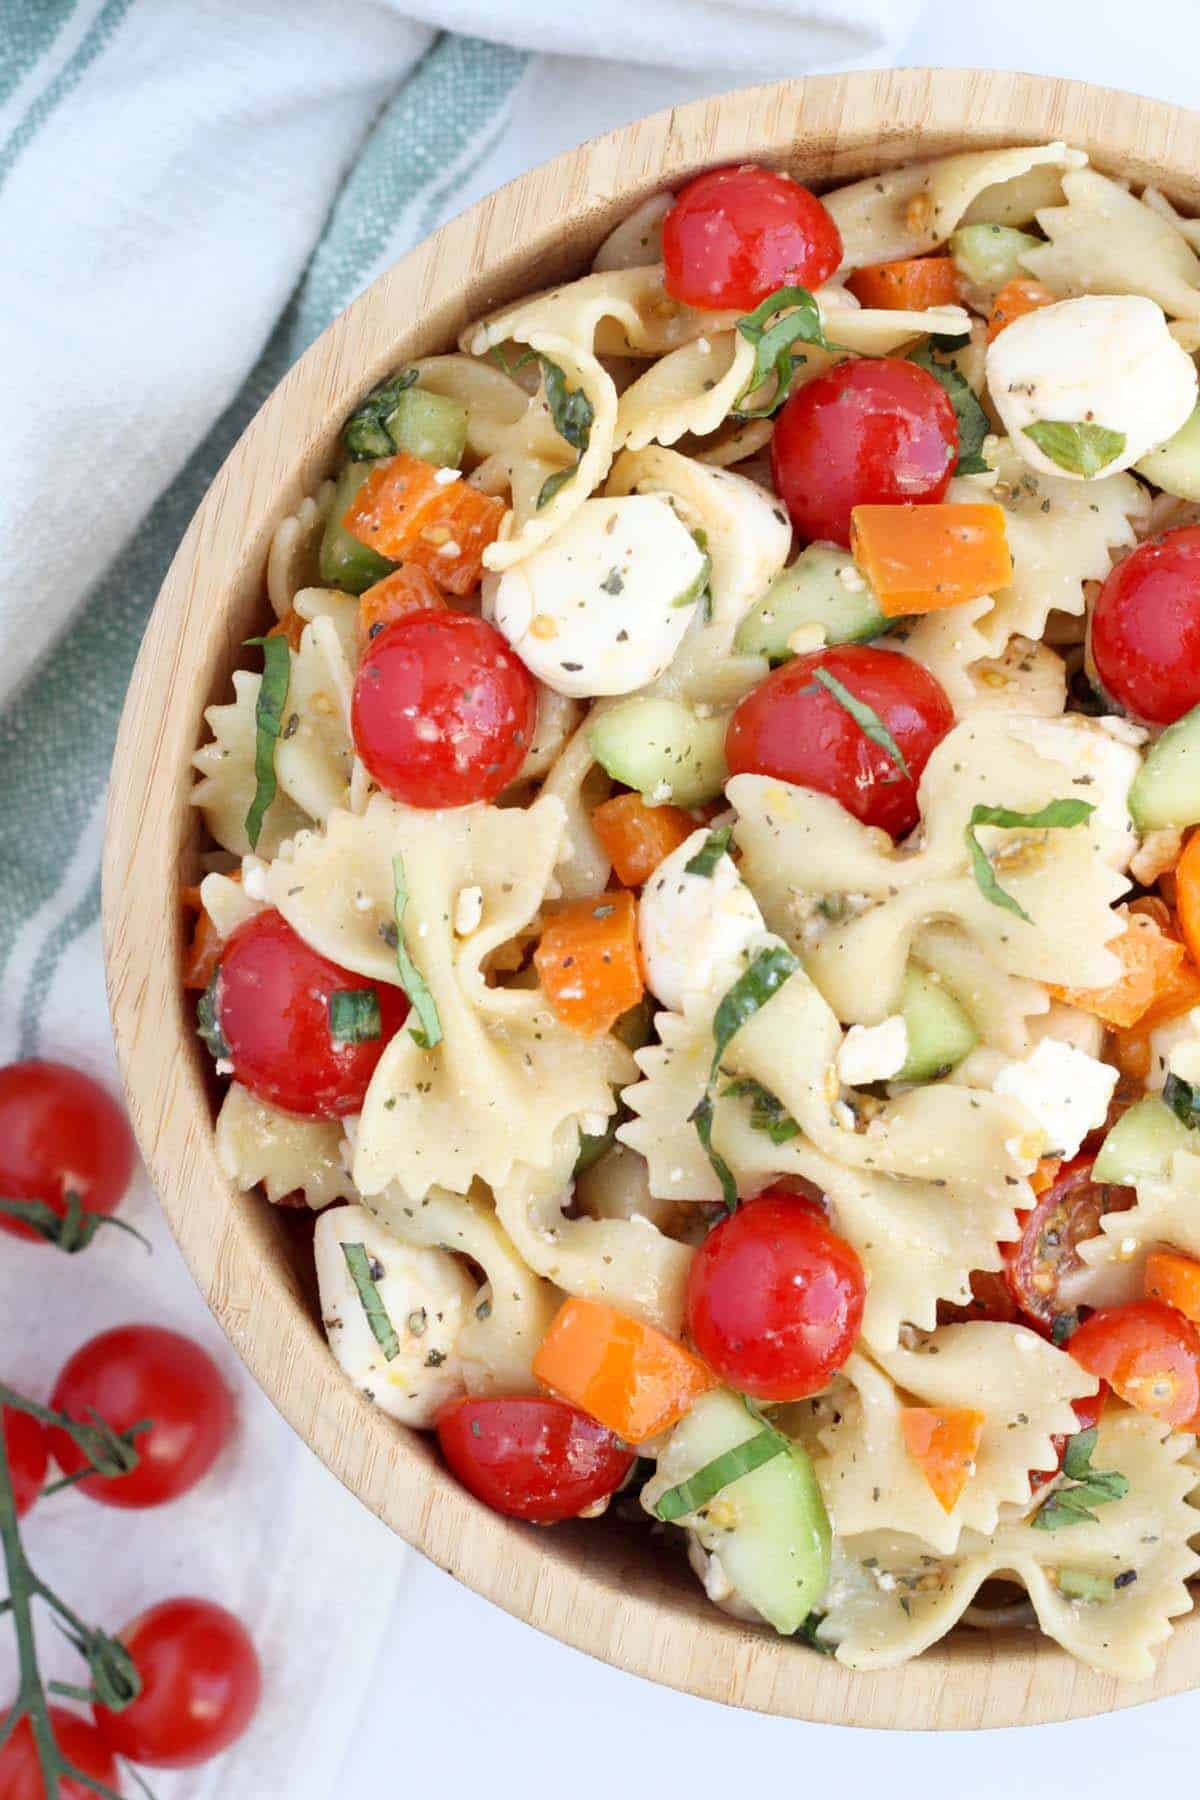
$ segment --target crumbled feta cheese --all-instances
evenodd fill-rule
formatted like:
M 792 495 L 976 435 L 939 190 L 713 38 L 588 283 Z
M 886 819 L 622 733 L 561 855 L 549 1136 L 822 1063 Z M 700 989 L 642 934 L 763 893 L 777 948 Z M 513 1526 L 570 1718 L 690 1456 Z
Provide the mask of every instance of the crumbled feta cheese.
M 908 1040 L 906 1023 L 902 1015 L 895 1014 L 874 1026 L 853 1025 L 848 1031 L 837 1053 L 837 1070 L 841 1082 L 848 1086 L 857 1086 L 888 1079 L 898 1074 L 908 1057 Z
M 251 854 L 242 858 L 242 885 L 243 891 L 248 899 L 264 903 L 268 901 L 267 874 L 268 865 L 263 859 Z
M 1189 1012 L 1170 1020 L 1150 1033 L 1151 1066 L 1145 1080 L 1146 1089 L 1151 1092 L 1161 1092 L 1168 1073 L 1179 1073 L 1181 1079 L 1187 1079 L 1176 1067 L 1177 1061 L 1186 1067 L 1190 1060 L 1190 1052 L 1185 1048 L 1190 1044 L 1200 1044 L 1200 1008 L 1194 1008 Z
M 235 1067 L 233 1062 L 226 1058 L 219 1058 L 216 1062 L 215 1068 L 218 1075 L 223 1076 L 232 1076 L 235 1072 Z
M 659 780 L 650 792 L 649 798 L 650 804 L 662 804 L 670 801 L 673 791 L 670 783 L 665 778 Z
M 728 854 L 720 856 L 710 876 L 686 873 L 686 865 L 706 843 L 708 830 L 701 827 L 661 863 L 644 887 L 638 914 L 639 942 L 648 988 L 663 1005 L 682 1013 L 686 994 L 722 993 L 740 974 L 741 957 L 749 944 L 766 931 L 762 915 L 753 896 Z
M 461 471 L 455 468 L 442 467 L 437 470 L 434 479 L 436 484 L 440 486 L 448 486 L 461 478 Z
M 1116 1070 L 1078 1049 L 1048 1036 L 1024 1060 L 1008 1062 L 992 1082 L 993 1091 L 1016 1100 L 1035 1120 L 1045 1139 L 1042 1154 L 1052 1153 L 1068 1158 L 1075 1156 L 1086 1134 L 1104 1123 L 1118 1076 Z
M 579 1129 L 585 1135 L 593 1137 L 602 1136 L 606 1130 L 608 1122 L 608 1116 L 600 1112 L 585 1112 L 579 1118 Z
M 461 889 L 457 896 L 454 915 L 454 930 L 459 937 L 467 937 L 476 930 L 481 920 L 483 911 L 483 895 L 482 888 L 476 884 Z
M 823 648 L 826 641 L 826 629 L 819 622 L 809 621 L 798 626 L 788 635 L 787 648 L 793 655 L 803 655 Z

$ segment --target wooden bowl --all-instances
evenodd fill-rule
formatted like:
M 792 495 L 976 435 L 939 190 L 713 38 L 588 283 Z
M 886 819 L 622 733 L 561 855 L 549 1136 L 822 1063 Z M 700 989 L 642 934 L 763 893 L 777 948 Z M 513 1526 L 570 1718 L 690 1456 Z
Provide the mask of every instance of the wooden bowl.
M 514 1615 L 619 1667 L 707 1698 L 811 1720 L 891 1728 L 957 1728 L 1043 1722 L 1097 1713 L 1186 1689 L 1200 1679 L 1200 1617 L 1180 1621 L 1149 1684 L 1122 1683 L 1079 1666 L 1050 1641 L 1027 1632 L 981 1633 L 966 1628 L 897 1671 L 857 1675 L 790 1642 L 736 1623 L 709 1605 L 688 1569 L 635 1532 L 587 1524 L 542 1531 L 505 1521 L 476 1503 L 442 1468 L 427 1439 L 398 1427 L 364 1400 L 334 1364 L 319 1323 L 306 1222 L 234 1191 L 213 1154 L 213 1092 L 180 985 L 179 882 L 193 876 L 199 825 L 187 799 L 203 706 L 224 694 L 243 642 L 265 619 L 264 564 L 273 527 L 330 471 L 342 419 L 370 386 L 408 358 L 447 348 L 465 323 L 497 304 L 583 270 L 603 235 L 642 198 L 707 166 L 761 158 L 818 184 L 958 149 L 1063 139 L 1086 150 L 1101 168 L 1160 185 L 1190 211 L 1200 206 L 1200 116 L 1119 92 L 1021 74 L 910 70 L 801 79 L 696 102 L 620 129 L 531 172 L 457 217 L 386 273 L 323 334 L 281 383 L 235 448 L 190 525 L 158 599 L 129 690 L 113 766 L 104 873 L 104 915 L 111 1010 L 134 1126 L 175 1235 L 214 1313 L 270 1399 L 337 1476 L 412 1546 Z

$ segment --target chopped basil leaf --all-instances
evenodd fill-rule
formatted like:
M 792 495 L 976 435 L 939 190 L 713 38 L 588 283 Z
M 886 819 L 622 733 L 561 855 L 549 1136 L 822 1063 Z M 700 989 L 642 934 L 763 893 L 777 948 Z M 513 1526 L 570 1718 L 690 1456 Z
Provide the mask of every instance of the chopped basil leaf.
M 350 416 L 343 433 L 343 442 L 351 460 L 360 461 L 391 456 L 399 449 L 387 428 L 386 420 L 394 410 L 401 394 L 418 381 L 418 370 L 410 368 L 384 382 L 371 393 Z
M 198 1002 L 196 1015 L 198 1032 L 212 1056 L 218 1061 L 229 1060 L 230 1048 L 222 1033 L 217 1006 L 217 999 L 221 972 L 219 964 Z
M 419 1027 L 409 1026 L 410 1034 L 419 1047 L 429 1050 L 440 1043 L 443 1035 L 436 1003 L 427 983 L 409 954 L 404 935 L 404 918 L 408 902 L 408 893 L 402 855 L 393 856 L 394 900 L 394 920 L 397 934 L 396 954 L 401 984 L 420 1022 Z
M 290 678 L 290 652 L 286 637 L 281 635 L 248 639 L 246 645 L 262 647 L 264 664 L 255 711 L 256 738 L 255 747 L 255 794 L 245 819 L 245 828 L 251 848 L 257 848 L 265 815 L 276 796 L 275 747 L 282 731 L 283 715 Z
M 925 370 L 942 386 L 953 407 L 958 429 L 958 452 L 955 473 L 962 475 L 988 472 L 988 466 L 981 453 L 983 443 L 991 428 L 986 412 L 964 376 L 954 363 L 940 360 L 934 352 L 945 340 L 930 339 L 909 355 L 908 360 Z M 955 346 L 968 340 L 949 340 Z
M 1071 798 L 1056 799 L 1035 813 L 1022 813 L 1005 808 L 978 804 L 973 807 L 965 832 L 975 880 L 985 898 L 1030 923 L 1031 919 L 1017 901 L 1000 886 L 991 863 L 975 834 L 979 825 L 992 825 L 1008 829 L 1027 829 L 1068 828 L 1084 823 L 1095 809 L 1092 804 Z
M 399 1339 L 378 1291 L 371 1269 L 371 1261 L 363 1244 L 343 1242 L 341 1246 L 349 1272 L 356 1288 L 371 1330 L 386 1361 L 391 1361 L 401 1352 Z
M 563 369 L 543 354 L 539 359 L 543 373 L 545 396 L 554 426 L 558 433 L 582 455 L 589 446 L 591 427 L 594 421 L 594 409 L 583 387 L 570 388 Z
M 1200 1088 L 1186 1082 L 1173 1074 L 1168 1074 L 1162 1092 L 1163 1101 L 1181 1122 L 1192 1128 L 1200 1126 Z
M 1024 428 L 1024 432 L 1050 460 L 1063 469 L 1086 478 L 1093 477 L 1115 460 L 1126 447 L 1126 434 L 1089 422 L 1067 422 L 1042 420 Z
M 378 997 L 373 989 L 336 990 L 328 996 L 328 1009 L 330 1037 L 336 1043 L 355 1044 L 380 1040 L 383 1033 Z
M 689 1121 L 694 1125 L 697 1135 L 721 1186 L 723 1200 L 728 1214 L 737 1210 L 738 1198 L 736 1181 L 728 1165 L 712 1145 L 713 1101 L 710 1093 L 706 1091 L 689 1117 Z
M 734 403 L 734 416 L 744 418 L 770 416 L 782 406 L 788 395 L 798 360 L 793 358 L 790 347 L 797 341 L 829 349 L 833 348 L 824 335 L 818 303 L 810 291 L 800 286 L 783 286 L 766 297 L 753 311 L 739 319 L 736 328 L 755 348 L 754 366 L 745 387 Z M 767 379 L 773 370 L 776 377 L 775 391 L 769 401 L 758 407 L 747 407 L 745 402 Z
M 715 1079 L 724 1050 L 738 1031 L 778 990 L 800 967 L 799 961 L 783 943 L 777 943 L 759 951 L 749 966 L 722 998 L 715 1012 L 713 1023 L 714 1050 L 709 1079 Z
M 765 1133 L 775 1145 L 781 1145 L 799 1135 L 800 1128 L 775 1095 L 753 1078 L 739 1078 L 722 1089 L 722 1097 L 747 1098 L 751 1101 L 750 1125 L 752 1129 Z
M 1068 1438 L 1063 1458 L 1062 1475 L 1071 1485 L 1056 1485 L 1031 1521 L 1035 1528 L 1051 1531 L 1097 1520 L 1092 1507 L 1120 1500 L 1128 1491 L 1130 1482 L 1120 1473 L 1093 1470 L 1091 1461 L 1098 1435 L 1096 1427 L 1091 1427 Z
M 905 779 L 910 779 L 910 773 L 902 752 L 891 732 L 871 707 L 856 697 L 840 680 L 827 669 L 819 667 L 814 672 L 814 677 L 850 715 L 866 736 L 884 750 Z
M 794 1635 L 820 1655 L 833 1656 L 837 1653 L 835 1644 L 820 1637 L 818 1631 L 826 1616 L 824 1613 L 814 1611 L 809 1613 Z
M 573 479 L 577 471 L 577 465 L 572 465 L 563 469 L 557 470 L 547 477 L 540 488 L 535 505 L 538 511 L 550 502 L 560 489 Z
M 723 826 L 709 832 L 702 846 L 685 865 L 685 873 L 708 878 L 712 877 L 718 864 L 727 851 L 732 837 L 731 827 Z
M 666 1491 L 656 1503 L 655 1514 L 665 1522 L 672 1522 L 707 1505 L 722 1489 L 783 1453 L 788 1444 L 774 1429 L 768 1428 L 710 1461 L 683 1483 Z

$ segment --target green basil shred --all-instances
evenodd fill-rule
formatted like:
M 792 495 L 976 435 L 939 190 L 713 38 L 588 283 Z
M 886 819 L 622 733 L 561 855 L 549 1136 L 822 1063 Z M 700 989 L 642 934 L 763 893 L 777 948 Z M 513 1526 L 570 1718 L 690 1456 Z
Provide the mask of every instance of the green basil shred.
M 575 477 L 578 465 L 571 465 L 554 472 L 547 477 L 540 488 L 535 505 L 537 511 L 546 506 L 559 490 Z
M 336 990 L 328 996 L 328 1009 L 330 1036 L 335 1043 L 355 1044 L 380 1040 L 383 1033 L 378 997 L 373 989 Z
M 702 846 L 686 863 L 684 873 L 711 879 L 719 862 L 728 850 L 732 835 L 731 827 L 723 826 L 709 832 Z
M 1200 1126 L 1200 1087 L 1190 1084 L 1173 1074 L 1168 1074 L 1162 1092 L 1162 1099 L 1179 1120 L 1191 1129 Z
M 716 1077 L 724 1051 L 735 1034 L 778 990 L 800 967 L 799 961 L 783 943 L 776 943 L 758 952 L 748 967 L 722 998 L 716 1010 L 713 1023 L 714 1050 L 709 1077 L 710 1084 Z
M 775 1145 L 781 1145 L 799 1135 L 800 1127 L 773 1093 L 755 1079 L 746 1077 L 733 1080 L 721 1092 L 722 1097 L 745 1098 L 751 1100 L 750 1128 L 766 1134 Z
M 1069 1485 L 1056 1485 L 1030 1522 L 1034 1528 L 1053 1531 L 1083 1523 L 1096 1522 L 1096 1515 L 1090 1508 L 1120 1500 L 1129 1490 L 1128 1478 L 1116 1471 L 1095 1471 L 1090 1463 L 1098 1437 L 1097 1427 L 1091 1427 L 1068 1438 L 1061 1473 Z
M 594 409 L 583 387 L 571 388 L 561 367 L 546 356 L 539 356 L 546 399 L 553 423 L 559 435 L 582 455 L 588 449 L 591 428 L 594 421 Z
M 386 1361 L 394 1360 L 401 1348 L 399 1339 L 371 1273 L 371 1260 L 363 1243 L 343 1242 L 341 1246 L 348 1269 L 357 1291 L 369 1325 Z
M 221 1029 L 217 1007 L 218 988 L 221 972 L 219 965 L 214 970 L 207 987 L 197 1003 L 197 1030 L 212 1056 L 218 1061 L 229 1060 L 230 1049 Z
M 847 712 L 867 737 L 881 748 L 906 779 L 910 779 L 910 772 L 900 748 L 891 732 L 873 709 L 853 694 L 841 680 L 824 667 L 814 670 L 814 678 Z
M 724 1488 L 784 1453 L 788 1442 L 772 1428 L 768 1427 L 704 1465 L 686 1481 L 666 1491 L 655 1504 L 656 1517 L 665 1522 L 673 1522 L 704 1507 Z
M 964 376 L 954 363 L 940 360 L 936 352 L 940 340 L 930 339 L 909 354 L 908 360 L 925 370 L 942 386 L 953 407 L 958 429 L 958 451 L 955 473 L 962 475 L 988 472 L 989 467 L 982 455 L 982 445 L 991 428 L 986 412 Z M 950 340 L 955 343 L 968 340 Z
M 350 415 L 343 432 L 343 443 L 351 460 L 362 461 L 391 456 L 400 448 L 392 437 L 386 422 L 397 404 L 402 393 L 418 381 L 418 371 L 411 367 L 390 378 L 374 390 Z
M 396 934 L 396 954 L 401 984 L 419 1021 L 419 1027 L 409 1026 L 410 1034 L 419 1047 L 429 1050 L 441 1042 L 443 1033 L 435 1000 L 424 978 L 409 954 L 404 936 L 404 919 L 408 902 L 408 893 L 402 855 L 393 856 L 394 900 L 394 919 Z
M 1030 917 L 1013 897 L 1000 885 L 991 862 L 975 835 L 978 825 L 991 825 L 1003 828 L 1034 830 L 1072 827 L 1085 823 L 1095 809 L 1092 804 L 1072 798 L 1061 798 L 1051 802 L 1037 812 L 1023 813 L 1004 808 L 977 804 L 973 808 L 964 831 L 976 883 L 986 899 L 1032 924 Z
M 1088 421 L 1070 422 L 1042 420 L 1024 428 L 1024 433 L 1056 465 L 1074 474 L 1087 478 L 1095 476 L 1108 466 L 1124 451 L 1126 444 L 1125 434 Z
M 252 850 L 257 848 L 265 815 L 276 796 L 275 748 L 283 729 L 283 715 L 290 679 L 290 653 L 287 639 L 280 635 L 246 639 L 247 646 L 261 647 L 263 652 L 263 670 L 255 710 L 255 794 L 245 819 L 245 830 Z
M 694 1126 L 700 1142 L 719 1182 L 726 1211 L 731 1214 L 737 1210 L 738 1200 L 736 1181 L 728 1165 L 712 1145 L 712 1129 L 714 1106 L 711 1094 L 707 1090 L 689 1116 L 689 1120 Z
M 755 360 L 751 375 L 733 407 L 734 417 L 751 418 L 770 416 L 780 408 L 788 396 L 795 370 L 805 359 L 792 355 L 792 345 L 798 341 L 828 349 L 836 348 L 824 336 L 818 303 L 810 291 L 800 286 L 783 286 L 769 295 L 752 311 L 737 321 L 737 332 L 755 347 Z M 771 399 L 757 408 L 744 404 L 773 373 L 777 380 Z

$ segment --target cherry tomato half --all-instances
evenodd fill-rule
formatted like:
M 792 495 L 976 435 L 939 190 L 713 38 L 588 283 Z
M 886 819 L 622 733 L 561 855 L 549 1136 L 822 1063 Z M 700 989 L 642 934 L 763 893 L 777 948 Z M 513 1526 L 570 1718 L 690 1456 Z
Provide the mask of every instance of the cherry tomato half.
M 106 1744 L 118 1755 L 151 1767 L 182 1768 L 206 1762 L 242 1736 L 257 1709 L 261 1692 L 261 1671 L 255 1647 L 239 1620 L 223 1608 L 200 1598 L 175 1598 L 152 1607 L 118 1634 L 134 1661 L 144 1685 L 138 1698 L 119 1713 L 95 1706 L 95 1722 Z
M 795 657 L 772 672 L 737 705 L 726 735 L 726 757 L 731 773 L 760 773 L 828 794 L 866 825 L 881 827 L 897 839 L 908 833 L 918 820 L 917 784 L 931 753 L 954 724 L 953 708 L 938 681 L 920 664 L 895 652 L 862 645 L 841 645 Z M 898 744 L 909 773 L 903 774 L 888 751 L 874 741 L 841 702 L 815 678 L 818 670 L 825 671 L 874 712 Z
M 1196 1429 L 1200 1412 L 1200 1334 L 1191 1323 L 1160 1301 L 1145 1300 L 1096 1311 L 1073 1333 L 1065 1348 L 1085 1370 L 1104 1379 L 1126 1403 L 1174 1428 Z
M 49 1452 L 46 1431 L 40 1423 L 29 1415 L 11 1408 L 4 1408 L 1 1415 L 5 1448 L 18 1518 L 30 1509 L 44 1485 Z
M 937 1324 L 983 1322 L 1024 1323 L 1021 1313 L 1012 1295 L 1003 1270 L 991 1271 L 975 1270 L 970 1275 L 971 1300 L 963 1304 L 944 1301 L 938 1301 Z
M 148 1418 L 152 1428 L 137 1437 L 138 1466 L 127 1475 L 86 1477 L 77 1484 L 82 1493 L 107 1505 L 122 1508 L 149 1508 L 181 1496 L 204 1476 L 232 1434 L 235 1419 L 233 1399 L 212 1358 L 193 1341 L 170 1330 L 152 1325 L 130 1325 L 103 1332 L 80 1347 L 65 1364 L 56 1384 L 51 1405 L 81 1423 L 90 1420 L 93 1411 L 119 1433 Z M 87 1458 L 68 1435 L 54 1427 L 49 1432 L 50 1450 L 64 1474 L 72 1475 L 88 1466 Z
M 753 165 L 707 171 L 682 188 L 664 221 L 662 238 L 666 289 L 673 297 L 697 308 L 748 311 L 781 286 L 819 287 L 836 271 L 842 255 L 842 241 L 836 223 L 818 198 L 786 174 Z
M 248 919 L 229 936 L 222 953 L 216 985 L 216 1016 L 235 1078 L 266 1102 L 306 1118 L 336 1117 L 359 1110 L 385 1045 L 405 1021 L 410 1004 L 400 987 L 375 982 L 339 967 L 306 944 L 276 910 L 265 910 Z M 332 1037 L 331 996 L 350 991 L 376 994 L 382 1036 L 358 1042 Z
M 634 1453 L 594 1418 L 566 1401 L 548 1397 L 518 1396 L 509 1398 L 464 1398 L 450 1402 L 439 1412 L 436 1429 L 441 1449 L 452 1471 L 468 1490 L 498 1513 L 540 1524 L 552 1524 L 571 1518 L 616 1491 L 633 1465 Z
M 87 1210 L 108 1215 L 115 1211 L 128 1186 L 134 1163 L 134 1143 L 125 1115 L 107 1091 L 82 1072 L 54 1061 L 33 1060 L 0 1067 L 0 1194 L 11 1200 L 44 1200 L 61 1215 L 66 1211 L 67 1196 L 73 1191 Z M 0 1213 L 0 1229 L 30 1239 L 38 1235 L 18 1219 Z
M 526 755 L 536 720 L 536 687 L 526 668 L 499 632 L 485 620 L 449 611 L 430 611 L 401 617 L 370 642 L 360 664 L 353 695 L 352 726 L 356 748 L 373 779 L 391 796 L 413 807 L 442 808 L 493 800 L 515 778 Z
M 1090 624 L 1090 653 L 1096 673 L 1108 696 L 1134 716 L 1154 724 L 1171 724 L 1200 701 L 1200 526 L 1185 526 L 1144 542 L 1111 571 L 1095 601 Z
M 1014 1300 L 1026 1315 L 1046 1331 L 1052 1330 L 1056 1318 L 1066 1310 L 1059 1296 L 1062 1280 L 1083 1266 L 1076 1246 L 1098 1235 L 1101 1215 L 1128 1209 L 1136 1202 L 1134 1189 L 1094 1183 L 1090 1177 L 1095 1157 L 1087 1153 L 1067 1163 L 1033 1209 L 1023 1216 L 1021 1237 L 1003 1246 L 1006 1279 Z
M 937 380 L 917 365 L 894 357 L 846 361 L 794 391 L 777 417 L 771 450 L 773 481 L 798 531 L 807 538 L 849 546 L 852 509 L 858 505 L 938 502 L 944 497 L 958 453 L 958 429 L 952 404 Z
M 83 1774 L 120 1794 L 118 1770 L 113 1756 L 92 1722 L 53 1703 L 48 1709 L 54 1737 L 62 1756 Z M 40 1770 L 37 1751 L 30 1722 L 27 1716 L 16 1727 L 13 1734 L 0 1750 L 0 1795 L 5 1800 L 45 1800 L 46 1790 Z M 95 1800 L 95 1790 L 72 1778 L 60 1779 L 58 1790 L 60 1800 Z
M 799 1400 L 820 1390 L 847 1360 L 859 1331 L 865 1296 L 865 1277 L 854 1248 L 836 1235 L 808 1200 L 770 1192 L 744 1203 L 735 1213 L 721 1221 L 697 1250 L 690 1267 L 686 1303 L 688 1331 L 698 1354 L 728 1385 L 765 1401 Z

